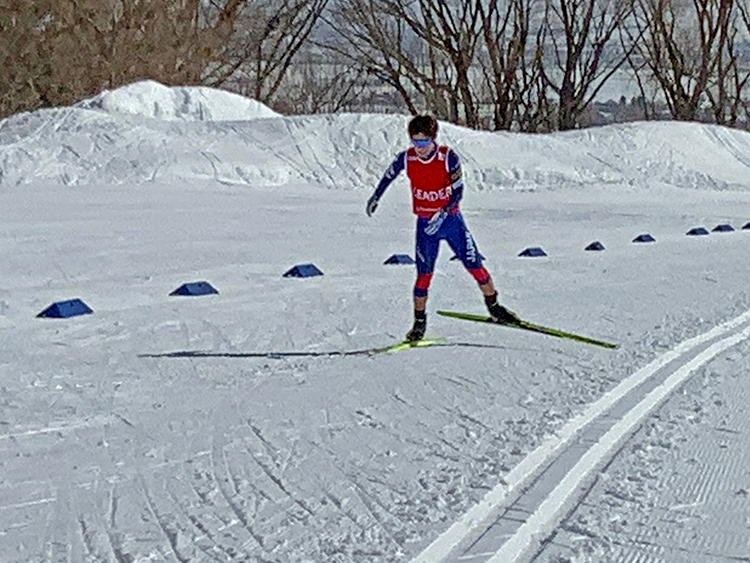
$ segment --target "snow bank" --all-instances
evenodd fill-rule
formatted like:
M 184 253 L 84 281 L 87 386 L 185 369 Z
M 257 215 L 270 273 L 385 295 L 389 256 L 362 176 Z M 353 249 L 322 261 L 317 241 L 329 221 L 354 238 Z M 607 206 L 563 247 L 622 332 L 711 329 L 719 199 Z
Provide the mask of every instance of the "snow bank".
M 281 185 L 293 182 L 311 183 L 342 189 L 373 188 L 394 154 L 405 147 L 407 116 L 350 114 L 280 117 L 253 100 L 206 88 L 170 88 L 146 81 L 100 95 L 77 106 L 17 115 L 0 122 L 0 185 L 9 186 L 41 181 L 71 184 L 201 180 L 210 179 L 230 184 Z M 686 188 L 747 190 L 750 185 L 750 134 L 721 127 L 690 123 L 659 122 L 629 124 L 547 135 L 479 132 L 445 124 L 439 140 L 455 147 L 463 159 L 468 189 L 545 189 L 612 185 L 639 188 L 654 182 Z
M 280 115 L 258 101 L 240 96 L 229 92 L 202 87 L 168 87 L 154 81 L 142 81 L 115 90 L 103 92 L 91 99 L 80 102 L 76 107 L 101 110 L 114 114 L 146 117 L 168 121 L 182 120 L 187 121 L 237 121 L 271 117 L 280 117 Z

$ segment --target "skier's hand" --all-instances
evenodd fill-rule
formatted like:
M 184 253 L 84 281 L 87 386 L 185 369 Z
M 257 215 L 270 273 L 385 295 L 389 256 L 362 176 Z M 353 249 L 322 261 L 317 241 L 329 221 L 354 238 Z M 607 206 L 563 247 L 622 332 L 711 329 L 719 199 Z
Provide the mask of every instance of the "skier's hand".
M 377 197 L 374 195 L 368 199 L 366 207 L 366 212 L 369 218 L 374 213 L 378 206 L 379 201 Z
M 447 211 L 444 209 L 440 209 L 430 218 L 427 224 L 424 229 L 425 234 L 431 236 L 437 233 L 446 217 L 447 217 Z

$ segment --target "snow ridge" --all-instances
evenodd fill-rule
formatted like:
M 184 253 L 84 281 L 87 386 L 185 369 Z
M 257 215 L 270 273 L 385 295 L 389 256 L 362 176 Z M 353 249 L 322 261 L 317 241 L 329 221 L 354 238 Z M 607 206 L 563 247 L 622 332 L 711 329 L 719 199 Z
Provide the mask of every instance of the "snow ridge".
M 86 185 L 94 182 L 123 183 L 161 181 L 212 180 L 231 185 L 276 186 L 291 183 L 313 183 L 339 189 L 372 189 L 395 153 L 405 148 L 407 116 L 348 114 L 282 117 L 255 101 L 208 88 L 169 88 L 150 81 L 107 92 L 69 108 L 49 109 L 13 116 L 0 122 L 0 185 L 7 187 L 42 181 L 65 185 Z M 746 190 L 750 187 L 750 134 L 711 125 L 657 122 L 628 124 L 546 135 L 478 132 L 447 124 L 443 125 L 439 140 L 456 148 L 463 160 L 468 189 L 538 190 L 613 185 L 638 189 L 655 182 L 689 189 Z

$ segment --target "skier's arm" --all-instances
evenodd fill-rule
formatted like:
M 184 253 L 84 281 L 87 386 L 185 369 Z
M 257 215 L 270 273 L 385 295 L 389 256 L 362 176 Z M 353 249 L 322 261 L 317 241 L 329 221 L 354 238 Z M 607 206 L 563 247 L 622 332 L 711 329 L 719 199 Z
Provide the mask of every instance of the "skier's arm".
M 451 193 L 449 201 L 444 208 L 449 211 L 455 207 L 462 198 L 463 192 L 463 182 L 461 166 L 459 157 L 453 150 L 449 149 L 447 155 L 447 161 L 448 171 L 451 182 Z
M 384 174 L 379 183 L 375 191 L 368 200 L 367 205 L 367 211 L 368 217 L 372 215 L 377 207 L 379 200 L 390 185 L 405 168 L 405 152 L 401 152 L 396 157 Z

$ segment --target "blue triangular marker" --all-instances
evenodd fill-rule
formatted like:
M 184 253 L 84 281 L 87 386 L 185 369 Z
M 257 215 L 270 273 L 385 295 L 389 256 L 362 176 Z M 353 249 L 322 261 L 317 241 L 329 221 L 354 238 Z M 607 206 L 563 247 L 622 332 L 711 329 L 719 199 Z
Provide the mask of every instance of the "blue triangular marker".
M 695 227 L 688 231 L 686 234 L 690 236 L 698 236 L 707 235 L 710 233 L 703 227 Z
M 585 248 L 586 251 L 601 251 L 605 250 L 605 248 L 602 243 L 598 241 L 594 241 Z
M 37 315 L 37 318 L 66 318 L 81 315 L 92 314 L 93 310 L 89 307 L 80 299 L 73 299 L 71 300 L 63 301 L 54 303 Z
M 538 247 L 529 247 L 523 251 L 517 256 L 522 257 L 542 257 L 547 256 L 546 252 L 542 248 Z
M 196 296 L 212 294 L 218 294 L 218 291 L 209 283 L 205 281 L 199 281 L 197 282 L 185 283 L 171 293 L 169 294 L 172 296 Z
M 296 265 L 289 270 L 283 274 L 283 277 L 299 277 L 303 278 L 315 276 L 323 275 L 323 272 L 317 268 L 314 264 L 309 263 L 307 264 L 300 264 Z
M 388 265 L 395 264 L 415 264 L 415 261 L 409 255 L 403 254 L 393 254 L 383 263 Z

